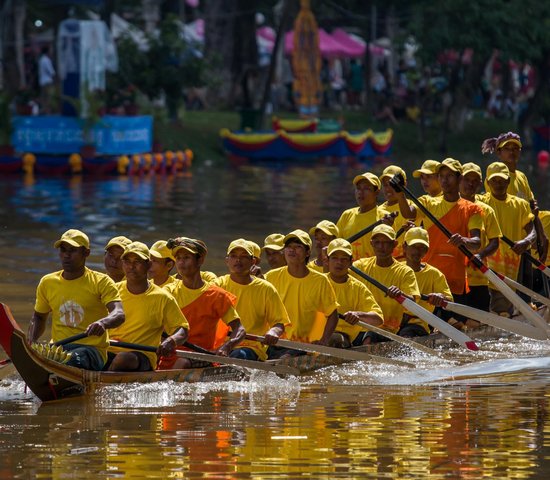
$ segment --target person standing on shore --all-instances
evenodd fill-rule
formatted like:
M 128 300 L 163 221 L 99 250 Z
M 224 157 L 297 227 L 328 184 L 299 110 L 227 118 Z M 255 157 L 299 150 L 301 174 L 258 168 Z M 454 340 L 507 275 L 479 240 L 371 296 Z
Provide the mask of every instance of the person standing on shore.
M 54 92 L 55 87 L 54 82 L 56 73 L 50 56 L 49 47 L 44 45 L 41 50 L 41 54 L 38 61 L 38 77 L 40 89 L 40 100 L 41 112 L 44 114 L 48 114 L 52 113 L 51 102 Z

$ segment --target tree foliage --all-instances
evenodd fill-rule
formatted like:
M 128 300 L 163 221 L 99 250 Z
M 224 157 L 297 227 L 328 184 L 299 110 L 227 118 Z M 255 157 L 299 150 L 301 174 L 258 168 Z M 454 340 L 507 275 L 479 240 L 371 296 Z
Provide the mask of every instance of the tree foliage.
M 171 117 L 173 118 L 181 101 L 184 88 L 204 85 L 206 68 L 204 60 L 194 54 L 193 48 L 185 42 L 180 33 L 179 25 L 175 17 L 167 17 L 161 24 L 157 35 L 148 35 L 147 40 L 147 48 L 144 52 L 128 37 L 122 38 L 118 45 L 120 64 L 120 75 L 126 82 L 134 84 L 151 100 L 158 98 L 164 92 Z
M 488 56 L 497 48 L 505 57 L 523 61 L 536 62 L 542 58 L 546 49 L 550 46 L 550 19 L 547 12 L 547 5 L 537 0 L 513 0 L 509 1 L 493 0 L 479 0 L 475 2 L 458 2 L 451 0 L 441 0 L 437 2 L 418 1 L 409 3 L 409 7 L 413 13 L 413 20 L 408 27 L 421 45 L 420 55 L 426 60 L 436 58 L 438 53 L 446 49 L 462 50 L 466 48 L 472 48 L 477 56 L 484 57 Z

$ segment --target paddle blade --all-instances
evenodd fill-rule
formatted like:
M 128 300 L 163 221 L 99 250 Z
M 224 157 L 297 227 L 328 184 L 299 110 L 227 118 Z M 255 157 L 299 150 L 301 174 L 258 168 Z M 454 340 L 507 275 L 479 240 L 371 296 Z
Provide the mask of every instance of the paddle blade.
M 540 329 L 544 334 L 546 340 L 548 337 L 548 326 L 544 320 L 528 305 L 502 280 L 493 272 L 490 270 L 486 269 L 483 273 L 496 288 L 517 308 L 532 325 Z
M 550 298 L 538 294 L 530 289 L 519 283 L 507 277 L 503 277 L 502 279 L 506 284 L 512 288 L 520 291 L 531 297 L 532 301 L 537 301 L 546 305 L 550 307 Z
M 547 335 L 538 328 L 526 323 L 505 317 L 500 316 L 464 305 L 451 302 L 447 302 L 444 308 L 448 310 L 488 325 L 529 338 L 537 340 L 545 340 Z
M 437 329 L 443 334 L 447 336 L 457 343 L 472 351 L 478 350 L 478 347 L 470 337 L 450 325 L 409 298 L 405 298 L 402 304 L 404 307 L 415 315 L 428 323 L 428 324 Z

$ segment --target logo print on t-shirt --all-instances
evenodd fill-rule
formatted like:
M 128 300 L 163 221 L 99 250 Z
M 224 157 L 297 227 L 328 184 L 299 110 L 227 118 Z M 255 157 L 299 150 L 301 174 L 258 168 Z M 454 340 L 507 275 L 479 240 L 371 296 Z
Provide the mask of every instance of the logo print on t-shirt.
M 60 314 L 60 322 L 65 325 L 71 327 L 75 327 L 79 325 L 84 319 L 84 311 L 82 307 L 77 303 L 71 300 L 66 302 L 61 306 L 59 310 Z

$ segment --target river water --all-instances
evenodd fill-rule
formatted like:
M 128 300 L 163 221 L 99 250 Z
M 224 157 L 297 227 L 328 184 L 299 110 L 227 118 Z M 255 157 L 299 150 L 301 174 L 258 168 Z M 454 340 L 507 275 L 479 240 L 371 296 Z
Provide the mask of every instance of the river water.
M 281 379 L 267 372 L 254 373 L 249 381 L 186 385 L 172 383 L 104 387 L 88 398 L 41 405 L 16 375 L 0 381 L 0 478 L 273 478 L 285 475 L 290 478 L 547 478 L 550 474 L 550 353 L 547 343 L 513 338 L 484 342 L 480 354 L 452 350 L 444 360 L 404 349 L 396 358 L 414 362 L 416 368 L 360 363 L 328 368 L 302 378 Z M 35 287 L 41 275 L 60 268 L 52 244 L 68 227 L 86 230 L 92 242 L 91 268 L 102 269 L 102 247 L 110 237 L 123 234 L 148 244 L 180 234 L 204 239 L 210 249 L 205 268 L 223 274 L 225 249 L 231 240 L 242 236 L 261 243 L 267 234 L 311 227 L 321 219 L 336 220 L 343 210 L 354 205 L 351 178 L 366 169 L 381 172 L 383 161 L 366 164 L 323 162 L 318 163 L 245 165 L 222 167 L 205 163 L 175 177 L 86 178 L 0 177 L 0 247 L 3 253 L 0 268 L 1 301 L 8 304 L 24 329 L 32 312 Z M 530 175 L 542 207 L 549 208 L 546 170 Z

